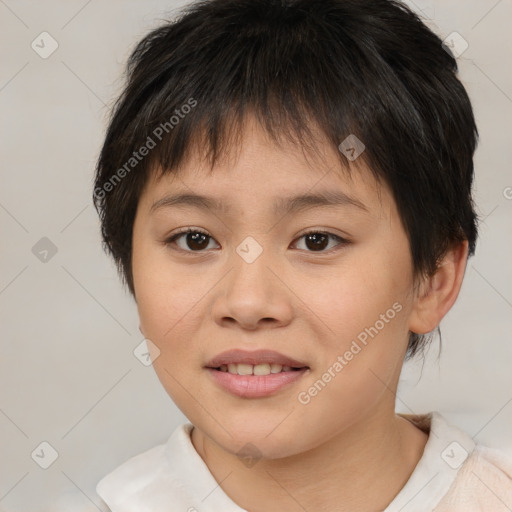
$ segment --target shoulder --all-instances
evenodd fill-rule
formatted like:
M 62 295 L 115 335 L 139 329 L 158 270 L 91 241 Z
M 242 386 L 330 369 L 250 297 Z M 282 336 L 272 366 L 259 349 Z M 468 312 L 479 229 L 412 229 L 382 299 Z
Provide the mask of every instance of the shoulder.
M 97 484 L 96 489 L 98 494 L 111 510 L 124 510 L 126 506 L 130 504 L 130 510 L 139 510 L 135 508 L 140 504 L 142 510 L 147 510 L 143 506 L 144 502 L 152 502 L 164 487 L 168 493 L 172 494 L 178 475 L 176 464 L 177 459 L 183 466 L 188 462 L 184 460 L 187 456 L 186 447 L 182 446 L 182 438 L 187 436 L 192 425 L 184 424 L 176 428 L 166 444 L 162 444 L 154 447 L 127 460 L 108 474 Z
M 492 510 L 494 512 L 509 512 L 512 508 L 512 459 L 502 452 L 478 444 L 460 469 L 455 480 L 443 500 L 435 510 L 435 512 L 456 512 L 460 511 L 469 512 L 476 512 Z
M 510 512 L 512 508 L 512 463 L 507 455 L 499 451 L 476 444 L 473 438 L 456 426 L 451 424 L 439 413 L 435 411 L 425 415 L 400 415 L 414 424 L 429 436 L 421 458 L 406 484 L 388 507 L 385 512 L 423 512 L 427 511 L 440 512 Z
M 102 479 L 96 487 L 97 493 L 108 507 L 107 512 L 121 512 L 125 511 L 136 512 L 165 512 L 201 510 L 203 512 L 211 512 L 221 510 L 225 512 L 244 512 L 231 501 L 220 488 L 210 471 L 193 446 L 190 434 L 194 426 L 190 422 L 177 427 L 165 444 L 159 445 L 126 461 Z

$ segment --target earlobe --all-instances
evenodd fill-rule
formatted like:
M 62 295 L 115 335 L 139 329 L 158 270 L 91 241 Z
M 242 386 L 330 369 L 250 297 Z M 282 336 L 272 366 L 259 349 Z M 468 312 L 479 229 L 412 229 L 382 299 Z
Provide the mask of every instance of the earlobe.
M 409 331 L 419 334 L 425 334 L 434 330 L 454 304 L 460 290 L 465 271 L 468 253 L 468 242 L 464 241 L 455 245 L 448 250 L 441 261 L 434 275 L 424 279 L 420 286 L 410 316 Z

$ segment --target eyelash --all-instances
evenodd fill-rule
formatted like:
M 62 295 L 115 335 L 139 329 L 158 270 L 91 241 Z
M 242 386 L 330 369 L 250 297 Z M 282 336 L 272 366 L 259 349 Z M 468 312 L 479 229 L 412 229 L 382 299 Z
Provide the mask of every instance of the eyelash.
M 316 253 L 321 254 L 329 254 L 349 244 L 350 241 L 332 233 L 314 229 L 300 235 L 301 236 L 296 239 L 299 240 L 311 234 L 318 234 L 330 237 L 338 241 L 338 245 L 326 251 L 305 251 L 314 254 Z M 188 228 L 186 229 L 174 234 L 163 243 L 167 246 L 175 245 L 175 241 L 181 236 L 191 233 L 204 235 L 209 238 L 214 239 L 209 234 L 201 229 L 193 228 Z M 206 250 L 196 251 L 182 249 L 178 247 L 177 249 L 173 247 L 172 249 L 175 250 L 187 253 L 196 253 L 200 254 L 206 252 Z

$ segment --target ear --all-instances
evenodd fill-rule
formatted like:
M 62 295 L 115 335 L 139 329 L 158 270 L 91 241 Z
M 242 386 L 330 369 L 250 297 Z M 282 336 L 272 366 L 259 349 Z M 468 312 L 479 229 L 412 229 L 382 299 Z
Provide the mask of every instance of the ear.
M 415 298 L 409 321 L 409 330 L 418 334 L 427 334 L 436 328 L 455 302 L 460 290 L 465 271 L 468 253 L 468 241 L 463 241 L 449 249 L 441 261 L 434 275 L 423 280 Z

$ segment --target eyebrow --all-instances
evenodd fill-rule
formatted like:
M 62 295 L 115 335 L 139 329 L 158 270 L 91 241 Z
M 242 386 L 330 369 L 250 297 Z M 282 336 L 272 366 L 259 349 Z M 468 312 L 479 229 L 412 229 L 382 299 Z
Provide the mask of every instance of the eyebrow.
M 363 211 L 368 212 L 368 208 L 360 201 L 340 191 L 325 190 L 315 193 L 309 193 L 288 197 L 279 197 L 274 200 L 273 211 L 275 215 L 285 215 L 298 212 L 312 207 L 329 206 L 353 206 Z M 179 194 L 166 196 L 160 199 L 153 204 L 150 210 L 151 213 L 163 207 L 184 206 L 192 206 L 204 210 L 208 210 L 229 212 L 230 210 L 226 203 L 216 198 L 190 193 Z

